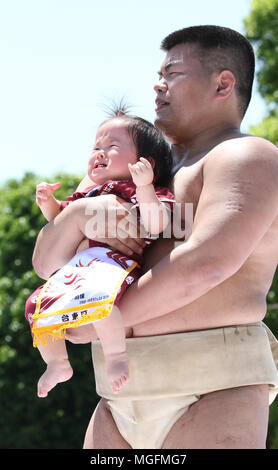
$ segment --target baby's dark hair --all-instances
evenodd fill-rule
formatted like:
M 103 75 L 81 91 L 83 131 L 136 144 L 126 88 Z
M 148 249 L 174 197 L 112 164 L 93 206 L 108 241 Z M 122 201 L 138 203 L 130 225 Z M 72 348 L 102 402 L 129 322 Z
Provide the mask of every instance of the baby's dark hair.
M 131 137 L 137 150 L 137 156 L 146 158 L 151 157 L 155 163 L 154 171 L 155 179 L 155 185 L 160 186 L 167 186 L 169 183 L 171 175 L 172 161 L 171 149 L 161 132 L 150 122 L 140 117 L 127 114 L 130 109 L 130 106 L 125 104 L 121 101 L 119 105 L 115 105 L 109 108 L 108 120 L 117 119 L 123 120 L 127 125 L 127 130 Z

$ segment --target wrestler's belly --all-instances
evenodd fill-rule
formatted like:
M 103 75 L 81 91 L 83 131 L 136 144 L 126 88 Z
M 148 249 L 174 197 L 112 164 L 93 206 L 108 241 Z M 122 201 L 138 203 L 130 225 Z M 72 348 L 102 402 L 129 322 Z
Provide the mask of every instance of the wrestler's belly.
M 251 323 L 263 320 L 266 312 L 266 308 L 265 293 L 259 293 L 249 289 L 248 296 L 244 295 L 240 290 L 232 290 L 233 294 L 221 286 L 214 289 L 205 295 L 188 305 L 165 315 L 137 325 L 133 327 L 132 335 L 135 337 L 157 335 L 199 330 L 213 328 Z M 237 292 L 237 298 L 233 293 Z

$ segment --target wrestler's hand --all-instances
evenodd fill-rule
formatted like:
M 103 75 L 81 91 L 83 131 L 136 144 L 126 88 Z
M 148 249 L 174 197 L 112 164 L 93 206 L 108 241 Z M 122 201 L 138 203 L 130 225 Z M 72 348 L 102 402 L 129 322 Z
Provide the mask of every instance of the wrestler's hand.
M 154 173 L 153 174 L 153 169 L 151 164 L 146 158 L 140 157 L 139 161 L 135 164 L 128 164 L 129 170 L 131 174 L 134 184 L 138 187 L 148 185 L 153 183 Z
M 59 188 L 61 184 L 60 182 L 52 184 L 45 182 L 41 182 L 43 183 L 39 183 L 36 187 L 36 202 L 38 205 L 40 207 L 49 201 L 53 196 L 54 191 Z
M 107 244 L 117 251 L 119 251 L 128 256 L 134 253 L 141 255 L 145 246 L 145 239 L 146 233 L 142 227 L 138 222 L 136 215 L 136 211 L 131 211 L 132 204 L 126 202 L 122 199 L 115 195 L 110 194 L 108 195 L 102 195 L 97 198 L 100 205 L 100 210 L 96 209 L 95 200 L 92 206 L 92 218 L 87 221 L 85 228 L 85 234 L 87 238 Z M 87 216 L 90 212 L 90 207 L 88 203 L 86 212 Z

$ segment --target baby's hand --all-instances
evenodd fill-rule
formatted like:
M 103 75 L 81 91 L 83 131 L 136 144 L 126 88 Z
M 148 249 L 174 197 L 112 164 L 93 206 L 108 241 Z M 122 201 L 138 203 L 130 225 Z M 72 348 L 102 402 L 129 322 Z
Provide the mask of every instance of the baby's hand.
M 152 167 L 150 162 L 146 159 L 142 157 L 140 157 L 139 161 L 135 164 L 128 164 L 129 169 L 134 183 L 137 187 L 142 186 L 148 185 L 153 183 L 153 179 L 154 175 Z
M 36 203 L 40 206 L 48 202 L 51 197 L 53 197 L 53 192 L 60 187 L 61 183 L 49 184 L 51 183 L 42 182 L 36 186 Z

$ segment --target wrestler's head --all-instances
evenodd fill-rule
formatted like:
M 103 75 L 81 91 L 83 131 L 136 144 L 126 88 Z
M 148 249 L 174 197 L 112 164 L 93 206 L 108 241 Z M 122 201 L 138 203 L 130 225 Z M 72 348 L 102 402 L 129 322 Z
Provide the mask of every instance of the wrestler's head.
M 184 134 L 185 130 L 192 134 L 207 128 L 209 124 L 213 125 L 221 120 L 229 118 L 232 112 L 240 123 L 246 111 L 251 97 L 254 74 L 254 53 L 251 45 L 245 37 L 232 29 L 216 26 L 205 25 L 186 28 L 170 34 L 162 41 L 161 48 L 167 53 L 159 72 L 159 79 L 155 87 L 156 95 L 156 112 L 155 125 L 161 129 L 172 143 L 174 134 Z
M 119 180 L 131 179 L 131 175 L 128 167 L 128 163 L 135 164 L 141 156 L 150 161 L 153 168 L 155 180 L 155 184 L 161 186 L 166 186 L 169 180 L 170 176 L 172 161 L 170 148 L 162 134 L 153 124 L 142 118 L 125 114 L 124 110 L 120 109 L 115 111 L 113 116 L 100 125 L 96 134 L 95 144 L 88 165 L 88 176 L 95 182 L 101 184 L 110 179 Z

